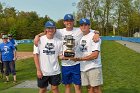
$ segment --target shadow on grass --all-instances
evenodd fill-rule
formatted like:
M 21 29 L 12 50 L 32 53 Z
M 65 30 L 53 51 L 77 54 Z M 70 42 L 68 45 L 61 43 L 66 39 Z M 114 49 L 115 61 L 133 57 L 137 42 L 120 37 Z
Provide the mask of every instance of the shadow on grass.
M 140 91 L 139 91 L 136 89 L 132 88 L 132 89 L 123 88 L 119 88 L 117 89 L 106 89 L 102 92 L 105 93 L 140 93 Z

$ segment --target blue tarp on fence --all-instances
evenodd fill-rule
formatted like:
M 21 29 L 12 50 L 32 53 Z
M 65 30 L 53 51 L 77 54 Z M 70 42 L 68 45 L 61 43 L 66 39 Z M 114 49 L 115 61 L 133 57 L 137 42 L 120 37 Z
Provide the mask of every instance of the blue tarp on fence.
M 104 40 L 121 40 L 121 36 L 102 36 L 101 39 Z
M 101 39 L 104 40 L 119 40 L 131 42 L 140 43 L 140 38 L 131 37 L 127 37 L 115 36 L 102 36 Z
M 16 40 L 16 43 L 20 44 L 23 43 L 33 43 L 33 40 L 31 39 L 27 39 L 23 40 Z

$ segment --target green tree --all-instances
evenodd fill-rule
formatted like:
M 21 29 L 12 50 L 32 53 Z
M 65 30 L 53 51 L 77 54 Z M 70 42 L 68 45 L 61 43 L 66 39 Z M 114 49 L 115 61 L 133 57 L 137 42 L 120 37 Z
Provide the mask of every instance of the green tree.
M 11 8 L 6 8 L 3 10 L 5 18 L 6 17 L 14 17 L 15 19 L 16 15 L 16 11 L 14 7 L 9 7 Z
M 61 19 L 57 21 L 56 26 L 58 29 L 66 27 L 65 26 L 63 22 L 63 19 Z

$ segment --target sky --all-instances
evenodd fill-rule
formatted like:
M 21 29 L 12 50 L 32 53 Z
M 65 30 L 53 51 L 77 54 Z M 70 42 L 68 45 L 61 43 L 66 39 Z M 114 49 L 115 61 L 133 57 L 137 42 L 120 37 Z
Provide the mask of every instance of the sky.
M 70 14 L 68 13 L 72 14 L 72 13 L 77 11 L 76 4 L 81 0 L 0 0 L 1 3 L 5 3 L 4 6 L 5 7 L 16 7 L 14 8 L 18 11 L 26 11 L 24 12 L 36 11 L 36 13 L 41 17 L 45 17 L 43 16 L 47 15 L 52 19 L 55 21 L 60 20 L 58 19 L 63 19 L 63 18 L 65 14 Z

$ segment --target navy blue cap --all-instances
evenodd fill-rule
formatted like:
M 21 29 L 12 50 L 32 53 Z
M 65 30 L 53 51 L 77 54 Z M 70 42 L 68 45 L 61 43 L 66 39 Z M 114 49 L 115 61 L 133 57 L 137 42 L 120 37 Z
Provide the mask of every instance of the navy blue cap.
M 52 21 L 47 21 L 45 24 L 45 28 L 51 28 L 49 27 L 54 28 L 56 27 L 54 22 Z
M 81 20 L 80 18 L 79 24 L 81 25 L 82 24 L 86 24 L 90 25 L 90 20 L 86 18 L 82 18 Z
M 64 21 L 70 20 L 74 20 L 74 18 L 72 14 L 66 14 L 64 17 Z

